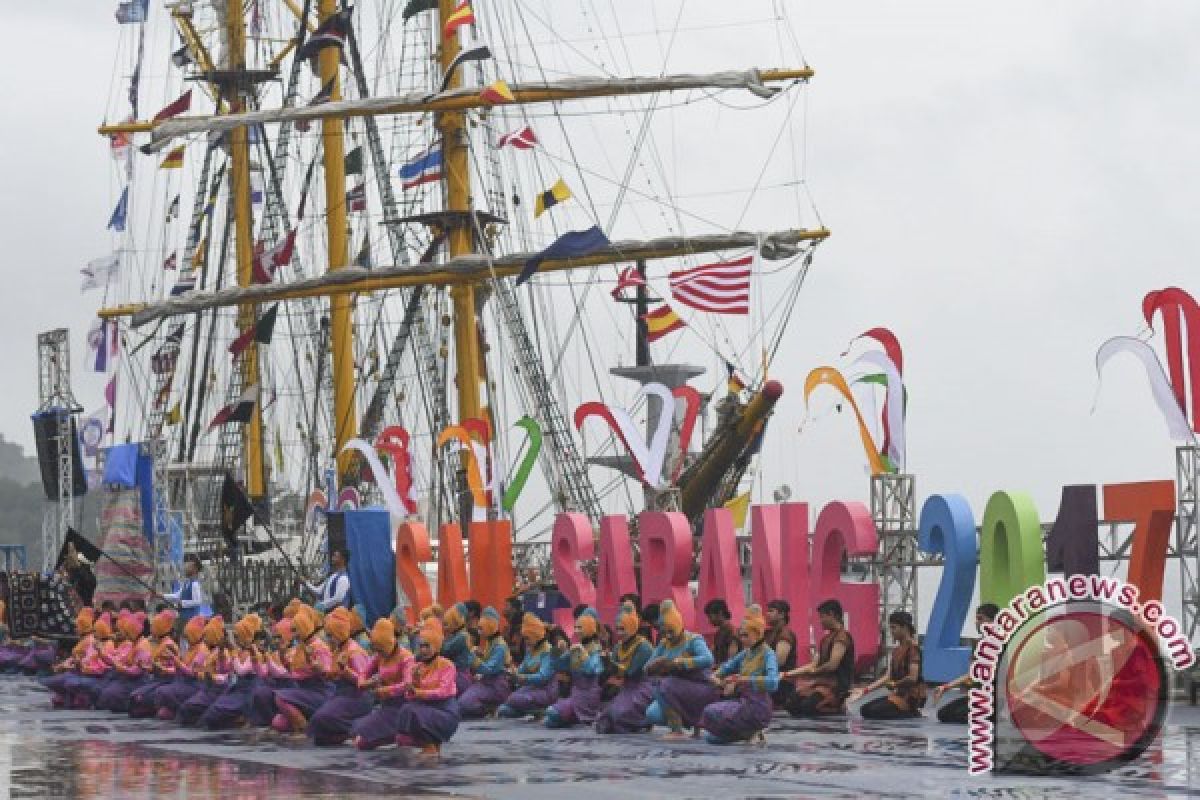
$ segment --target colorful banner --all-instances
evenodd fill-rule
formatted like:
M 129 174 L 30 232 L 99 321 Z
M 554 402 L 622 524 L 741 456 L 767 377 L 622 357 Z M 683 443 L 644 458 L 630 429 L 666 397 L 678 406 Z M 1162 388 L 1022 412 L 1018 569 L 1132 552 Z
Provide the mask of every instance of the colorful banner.
M 821 386 L 826 385 L 831 387 L 841 394 L 854 412 L 858 425 L 861 439 L 873 476 L 888 472 L 875 446 L 858 405 L 843 375 L 835 368 L 828 366 L 822 366 L 811 371 L 805 381 L 804 397 L 807 404 L 812 393 Z
M 1156 353 L 1147 343 L 1132 337 L 1114 337 L 1102 345 L 1096 354 L 1096 365 L 1098 377 L 1102 377 L 1104 367 L 1113 356 L 1120 354 L 1129 354 L 1138 359 L 1146 373 L 1154 399 L 1167 425 L 1171 438 L 1176 441 L 1192 441 L 1194 437 L 1181 405 L 1169 382 Z M 1097 399 L 1100 394 L 1097 388 Z
M 516 422 L 516 426 L 526 430 L 527 439 L 524 445 L 524 455 L 510 477 L 502 498 L 502 508 L 507 512 L 511 512 L 515 506 L 517 500 L 524 489 L 533 468 L 541 451 L 543 440 L 542 430 L 538 422 L 529 415 L 525 415 Z

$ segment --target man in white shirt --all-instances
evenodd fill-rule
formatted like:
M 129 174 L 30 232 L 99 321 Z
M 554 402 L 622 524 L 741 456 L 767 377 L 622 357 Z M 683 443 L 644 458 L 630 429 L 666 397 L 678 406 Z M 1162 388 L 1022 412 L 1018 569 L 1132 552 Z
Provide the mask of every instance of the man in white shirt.
M 207 599 L 198 576 L 202 570 L 202 565 L 198 556 L 194 554 L 187 554 L 183 560 L 185 578 L 178 591 L 162 596 L 168 601 L 178 604 L 180 608 L 179 621 L 184 624 L 207 607 Z
M 331 570 L 329 575 L 321 585 L 306 584 L 306 588 L 318 597 L 315 607 L 318 611 L 325 613 L 339 606 L 350 607 L 350 580 L 346 571 L 350 555 L 347 549 L 336 547 L 331 550 L 330 557 Z

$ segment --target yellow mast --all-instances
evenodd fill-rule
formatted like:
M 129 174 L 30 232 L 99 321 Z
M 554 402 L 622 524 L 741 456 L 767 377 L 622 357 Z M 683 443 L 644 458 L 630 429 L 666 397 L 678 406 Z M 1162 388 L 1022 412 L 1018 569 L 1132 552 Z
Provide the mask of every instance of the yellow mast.
M 232 184 L 238 283 L 242 287 L 252 285 L 254 248 L 250 183 L 249 178 L 250 167 L 247 126 L 238 126 L 231 131 Z M 241 2 L 229 2 L 226 11 L 228 46 L 229 102 L 232 114 L 244 110 L 244 99 L 241 75 L 245 69 L 246 30 Z M 261 393 L 250 421 L 243 429 L 243 441 L 245 456 L 246 490 L 252 500 L 261 500 L 266 494 L 263 454 L 262 398 Z M 254 343 L 242 355 L 242 378 L 245 389 L 259 384 L 258 344 Z M 238 328 L 240 332 L 253 326 L 257 318 L 257 305 L 244 303 L 238 307 Z
M 346 475 L 353 462 L 351 453 L 342 453 L 343 445 L 357 435 L 352 317 L 352 297 L 347 294 L 331 297 L 331 345 L 333 368 L 332 374 L 334 391 L 334 451 L 337 457 L 339 475 Z M 323 167 L 325 182 L 329 272 L 346 267 L 348 262 L 348 228 L 344 164 L 344 124 L 342 118 L 332 117 L 322 121 Z M 331 99 L 336 102 L 342 98 L 339 73 L 340 55 L 338 48 L 326 47 L 319 51 L 319 74 L 322 89 L 331 84 Z M 321 23 L 338 12 L 337 0 L 318 0 L 318 12 Z
M 442 137 L 443 167 L 448 189 L 446 210 L 452 216 L 448 244 L 450 258 L 473 252 L 473 232 L 467 216 L 471 206 L 469 164 L 464 112 L 455 110 L 442 112 L 438 118 L 438 127 Z M 474 283 L 464 282 L 451 287 L 457 375 L 458 420 L 480 416 L 481 406 L 479 396 L 479 346 Z M 439 59 L 443 76 L 460 50 L 458 33 L 448 37 L 443 36 L 445 23 L 454 11 L 456 0 L 439 0 L 439 18 L 437 34 L 441 41 Z M 446 88 L 452 90 L 461 87 L 461 70 L 456 70 Z

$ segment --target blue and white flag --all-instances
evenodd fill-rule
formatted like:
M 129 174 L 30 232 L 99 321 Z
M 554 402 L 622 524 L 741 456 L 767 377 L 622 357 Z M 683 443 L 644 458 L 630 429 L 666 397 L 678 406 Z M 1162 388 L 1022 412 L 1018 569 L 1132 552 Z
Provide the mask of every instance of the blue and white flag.
M 398 168 L 398 176 L 402 182 L 402 189 L 407 190 L 422 184 L 439 181 L 442 177 L 443 156 L 441 146 L 437 145 L 416 157 Z
M 88 345 L 93 355 L 93 371 L 100 373 L 107 373 L 110 364 L 117 355 L 119 342 L 116 322 L 111 320 L 96 318 L 88 332 Z
M 196 286 L 196 281 L 194 273 L 189 272 L 185 275 L 180 275 L 170 292 L 170 297 L 175 297 L 195 290 Z
M 126 186 L 111 216 L 107 228 L 119 232 L 124 232 L 126 228 L 128 205 L 129 187 Z
M 149 0 L 127 0 L 119 3 L 116 12 L 116 21 L 120 24 L 130 24 L 143 23 L 147 20 L 148 14 Z

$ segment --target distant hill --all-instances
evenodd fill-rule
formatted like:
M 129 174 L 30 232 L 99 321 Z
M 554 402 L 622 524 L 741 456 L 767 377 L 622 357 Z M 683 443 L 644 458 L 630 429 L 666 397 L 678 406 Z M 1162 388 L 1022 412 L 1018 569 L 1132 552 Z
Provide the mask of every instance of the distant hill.
M 0 433 L 0 479 L 8 479 L 22 486 L 40 481 L 40 473 L 36 456 L 26 456 L 22 447 L 18 444 L 7 440 Z
M 41 559 L 41 533 L 43 510 L 45 500 L 36 458 L 27 456 L 19 444 L 6 440 L 0 433 L 0 507 L 5 513 L 0 514 L 0 544 L 25 544 L 29 566 L 36 569 Z

